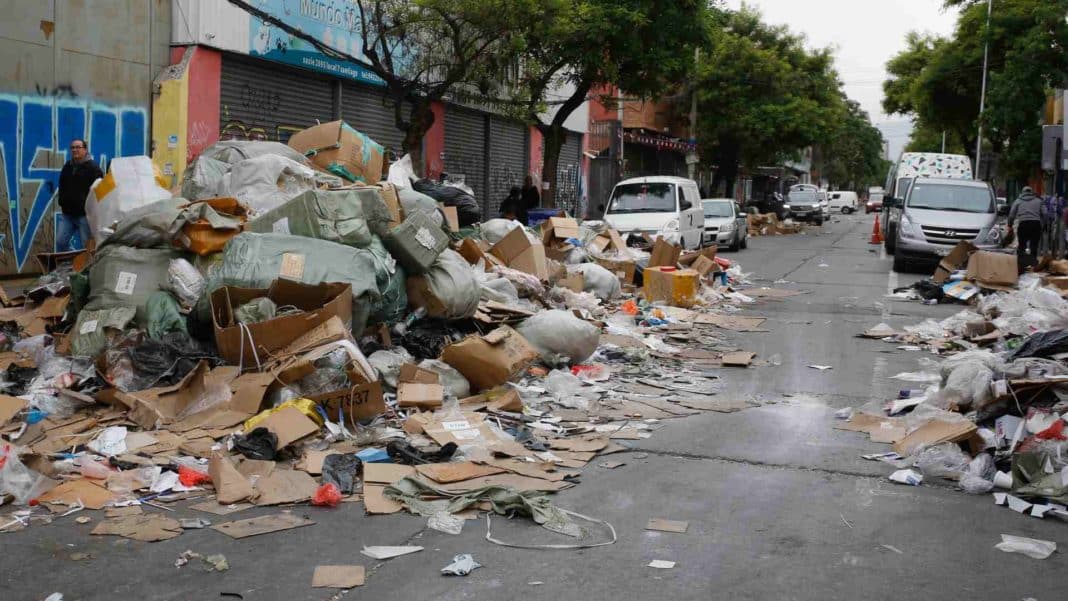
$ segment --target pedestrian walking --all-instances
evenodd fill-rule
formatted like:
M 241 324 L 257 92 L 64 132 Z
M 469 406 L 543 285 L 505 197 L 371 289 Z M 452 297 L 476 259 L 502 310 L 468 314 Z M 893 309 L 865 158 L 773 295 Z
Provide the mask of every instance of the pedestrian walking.
M 1045 219 L 1045 208 L 1042 200 L 1034 194 L 1030 187 L 1024 187 L 1021 193 L 1012 206 L 1008 218 L 1008 222 L 1010 233 L 1014 231 L 1017 239 L 1018 266 L 1021 273 L 1038 262 L 1039 248 L 1043 230 L 1043 223 Z
M 526 176 L 522 190 L 522 198 L 527 210 L 539 208 L 541 203 L 540 194 L 538 188 L 534 185 L 532 176 Z
M 90 227 L 86 215 L 85 206 L 88 194 L 93 183 L 103 176 L 103 172 L 95 161 L 90 157 L 85 139 L 73 139 L 70 144 L 70 158 L 62 168 L 59 179 L 58 201 L 61 210 L 56 223 L 56 252 L 65 252 L 73 249 L 72 240 L 77 232 L 82 249 L 87 246 L 91 237 Z
M 510 191 L 509 195 L 502 203 L 500 207 L 500 212 L 501 216 L 507 219 L 514 219 L 525 225 L 528 225 L 528 209 L 522 193 L 521 187 L 513 186 Z

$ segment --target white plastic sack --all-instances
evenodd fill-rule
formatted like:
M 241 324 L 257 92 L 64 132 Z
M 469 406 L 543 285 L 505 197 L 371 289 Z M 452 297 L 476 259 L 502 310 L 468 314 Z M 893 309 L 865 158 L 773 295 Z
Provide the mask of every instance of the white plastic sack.
M 523 226 L 519 221 L 500 218 L 495 218 L 482 223 L 480 228 L 483 239 L 490 244 L 495 244 L 506 236 L 512 230 Z
M 564 363 L 579 364 L 589 358 L 597 348 L 601 330 L 592 324 L 576 317 L 570 311 L 550 310 L 538 314 L 526 320 L 517 326 L 517 331 L 537 349 L 543 361 L 550 365 L 558 365 Z
M 184 259 L 175 259 L 169 262 L 168 273 L 169 290 L 174 293 L 180 304 L 185 309 L 192 309 L 203 292 L 205 281 L 204 276 L 190 263 Z
M 458 399 L 462 399 L 471 396 L 471 390 L 469 381 L 457 370 L 450 365 L 439 360 L 426 359 L 418 364 L 420 368 L 435 372 L 439 375 L 439 381 L 442 385 L 447 396 Z
M 582 273 L 585 281 L 583 291 L 592 293 L 599 298 L 606 301 L 616 298 L 620 293 L 621 285 L 618 277 L 607 269 L 596 263 L 586 263 L 568 267 L 568 273 Z
M 462 256 L 450 249 L 445 249 L 423 277 L 426 279 L 429 290 L 444 306 L 444 312 L 438 316 L 447 319 L 461 319 L 473 317 L 478 308 L 482 290 L 470 266 Z
M 253 215 L 259 214 L 275 208 L 306 191 L 315 189 L 315 170 L 279 155 L 267 154 L 244 160 L 233 165 L 227 185 L 229 195 L 237 199 L 248 207 Z
M 103 242 L 111 232 L 111 227 L 127 213 L 139 207 L 172 197 L 171 193 L 162 187 L 157 179 L 159 175 L 149 157 L 145 156 L 115 158 L 111 160 L 107 174 L 93 184 L 86 201 L 86 215 L 93 236 L 97 243 Z
M 412 180 L 417 179 L 413 168 L 410 154 L 405 154 L 402 158 L 390 165 L 388 173 L 388 182 L 394 185 L 399 190 L 412 188 Z
M 416 211 L 421 212 L 428 216 L 436 225 L 441 226 L 444 219 L 442 214 L 433 198 L 412 188 L 398 188 L 397 192 L 399 201 L 406 215 Z

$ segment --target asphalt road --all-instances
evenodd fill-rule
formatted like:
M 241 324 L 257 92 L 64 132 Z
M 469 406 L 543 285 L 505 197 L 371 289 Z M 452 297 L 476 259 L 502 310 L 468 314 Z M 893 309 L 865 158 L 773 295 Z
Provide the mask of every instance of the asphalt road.
M 317 522 L 315 526 L 235 541 L 210 530 L 188 532 L 174 540 L 150 544 L 87 535 L 93 524 L 77 525 L 71 520 L 0 536 L 0 599 L 39 599 L 56 590 L 67 600 L 183 600 L 232 599 L 290 601 L 339 598 L 388 600 L 521 599 L 528 601 L 571 599 L 763 599 L 816 601 L 870 599 L 1064 600 L 1064 554 L 1040 562 L 994 549 L 1002 532 L 1068 543 L 1065 524 L 1025 517 L 994 505 L 988 495 L 972 497 L 943 486 L 904 487 L 886 481 L 890 466 L 862 460 L 860 454 L 888 449 L 859 434 L 833 430 L 834 410 L 892 396 L 903 386 L 887 377 L 916 368 L 919 354 L 900 351 L 885 343 L 855 338 L 855 334 L 882 321 L 901 326 L 953 314 L 954 308 L 889 301 L 885 293 L 918 277 L 891 274 L 889 261 L 867 244 L 872 219 L 861 215 L 834 219 L 817 234 L 752 239 L 748 250 L 732 254 L 760 284 L 807 290 L 809 294 L 750 307 L 746 313 L 769 317 L 765 333 L 730 334 L 725 338 L 765 359 L 779 354 L 781 365 L 721 370 L 724 398 L 753 400 L 760 406 L 733 414 L 708 413 L 668 422 L 650 438 L 610 458 L 627 464 L 615 470 L 587 466 L 580 485 L 557 496 L 560 506 L 613 523 L 620 537 L 615 545 L 583 550 L 525 550 L 497 546 L 485 540 L 486 521 L 469 521 L 460 536 L 425 529 L 423 519 L 407 516 L 365 517 L 359 505 L 330 510 L 298 508 Z M 309 587 L 315 565 L 362 564 L 368 567 L 367 585 L 345 594 Z M 565 542 L 526 522 L 494 521 L 494 536 L 517 542 Z M 185 549 L 227 555 L 231 570 L 208 574 L 197 564 L 175 569 L 174 559 Z M 380 563 L 358 554 L 363 545 L 424 545 L 424 552 Z M 485 566 L 464 578 L 440 576 L 439 570 L 457 553 L 470 553 Z M 690 522 L 685 535 L 644 531 L 645 522 L 656 517 Z M 678 562 L 672 570 L 645 567 L 653 559 Z M 178 509 L 178 517 L 205 517 L 195 511 Z M 812 363 L 834 366 L 825 372 L 809 368 Z M 92 559 L 72 561 L 74 553 L 89 553 Z M 243 517 L 271 510 L 249 510 Z

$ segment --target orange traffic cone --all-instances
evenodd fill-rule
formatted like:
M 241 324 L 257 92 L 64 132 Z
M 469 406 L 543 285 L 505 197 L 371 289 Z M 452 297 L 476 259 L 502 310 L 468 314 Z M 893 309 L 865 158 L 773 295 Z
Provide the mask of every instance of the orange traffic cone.
M 882 244 L 884 241 L 883 237 L 881 233 L 881 228 L 879 214 L 877 213 L 873 224 L 873 228 L 871 238 L 869 243 L 875 245 Z

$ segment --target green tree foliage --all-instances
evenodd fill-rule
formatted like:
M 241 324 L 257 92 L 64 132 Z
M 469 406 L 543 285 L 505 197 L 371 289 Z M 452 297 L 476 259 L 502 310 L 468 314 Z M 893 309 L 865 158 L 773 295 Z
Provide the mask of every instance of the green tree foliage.
M 857 102 L 846 99 L 844 111 L 830 134 L 820 145 L 820 153 L 823 157 L 822 174 L 836 188 L 861 191 L 870 186 L 880 184 L 885 179 L 888 167 L 887 162 L 882 159 L 882 134 L 872 125 L 866 112 L 862 110 Z
M 946 6 L 960 7 L 961 11 L 953 36 L 946 38 L 932 38 L 908 33 L 906 48 L 887 64 L 891 77 L 884 85 L 884 108 L 887 112 L 914 116 L 919 130 L 910 145 L 929 147 L 929 141 L 919 137 L 944 130 L 974 158 L 978 125 L 984 45 L 989 40 L 989 73 L 986 108 L 983 115 L 984 144 L 1000 157 L 999 168 L 1005 176 L 1027 178 L 1040 160 L 1042 112 L 1049 90 L 1063 86 L 1068 76 L 1068 0 L 995 0 L 989 28 L 987 24 L 987 4 L 985 0 L 948 0 Z
M 744 6 L 740 11 L 719 11 L 710 35 L 712 39 L 707 51 L 702 52 L 696 73 L 699 117 L 698 137 L 702 161 L 717 168 L 714 189 L 723 182 L 730 191 L 743 165 L 751 168 L 775 164 L 794 157 L 803 149 L 821 142 L 834 131 L 836 122 L 845 112 L 844 99 L 834 66 L 831 50 L 811 51 L 805 48 L 803 37 L 792 34 L 784 27 L 773 27 L 764 23 L 759 12 Z

